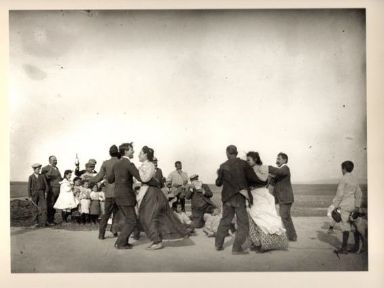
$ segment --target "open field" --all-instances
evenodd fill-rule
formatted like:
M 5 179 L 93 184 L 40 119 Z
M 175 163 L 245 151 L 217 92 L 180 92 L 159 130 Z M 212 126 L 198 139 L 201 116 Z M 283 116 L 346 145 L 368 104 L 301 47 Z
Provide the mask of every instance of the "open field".
M 295 198 L 295 202 L 292 209 L 292 216 L 322 216 L 326 215 L 326 211 L 332 200 L 336 192 L 337 184 L 297 184 L 293 186 Z M 11 182 L 10 187 L 11 198 L 27 197 L 27 182 Z M 219 188 L 214 185 L 209 185 L 214 193 L 213 201 L 219 205 L 221 197 L 220 194 L 221 188 Z M 364 197 L 363 205 L 366 205 L 367 193 L 367 185 L 361 185 Z

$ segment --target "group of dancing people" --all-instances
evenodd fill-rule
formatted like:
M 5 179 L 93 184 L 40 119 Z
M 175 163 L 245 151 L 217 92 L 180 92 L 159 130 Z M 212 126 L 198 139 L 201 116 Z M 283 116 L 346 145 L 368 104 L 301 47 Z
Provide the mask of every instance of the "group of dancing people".
M 116 249 L 129 249 L 133 247 L 129 242 L 130 236 L 136 239 L 140 239 L 140 232 L 144 232 L 151 241 L 147 249 L 154 250 L 163 248 L 163 239 L 184 239 L 194 234 L 196 228 L 203 228 L 203 232 L 209 237 L 215 237 L 215 247 L 218 251 L 222 250 L 225 237 L 234 233 L 235 237 L 232 250 L 233 254 L 247 254 L 246 240 L 250 241 L 250 247 L 257 252 L 288 248 L 288 241 L 296 241 L 297 237 L 290 213 L 291 206 L 294 201 L 287 155 L 283 153 L 278 154 L 276 163 L 278 167 L 263 165 L 258 152 L 247 152 L 247 161 L 237 157 L 237 146 L 229 145 L 226 149 L 227 161 L 222 164 L 217 172 L 216 186 L 222 186 L 222 205 L 216 205 L 211 199 L 213 194 L 208 185 L 202 183 L 196 173 L 189 178 L 182 168 L 180 160 L 175 163 L 176 170 L 165 179 L 157 165 L 157 160 L 151 147 L 145 146 L 141 149 L 138 158 L 141 163 L 138 169 L 132 161 L 135 152 L 132 143 L 123 143 L 118 147 L 114 144 L 109 150 L 111 158 L 103 162 L 98 174 L 95 170 L 96 161 L 92 158 L 88 162 L 84 170 L 80 170 L 77 157 L 75 170 L 65 170 L 63 179 L 57 166 L 56 156 L 49 157 L 50 164 L 41 169 L 42 165 L 38 163 L 33 165 L 34 172 L 29 179 L 28 192 L 32 201 L 42 208 L 44 201 L 47 209 L 46 219 L 40 212 L 39 224 L 42 226 L 55 224 L 55 215 L 61 215 L 66 222 L 69 215 L 79 223 L 99 223 L 99 239 L 104 240 L 109 219 L 112 219 L 111 231 L 116 240 L 114 245 Z M 185 200 L 191 200 L 191 215 L 187 215 L 185 209 Z M 279 203 L 279 215 L 275 208 Z

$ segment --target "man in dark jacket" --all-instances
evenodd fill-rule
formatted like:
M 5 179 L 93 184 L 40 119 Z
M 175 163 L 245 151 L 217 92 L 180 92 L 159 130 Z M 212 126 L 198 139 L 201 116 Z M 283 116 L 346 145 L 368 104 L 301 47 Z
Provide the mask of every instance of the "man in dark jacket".
M 202 182 L 198 180 L 198 175 L 194 174 L 190 178 L 191 183 L 186 193 L 186 199 L 191 201 L 192 219 L 193 223 L 193 227 L 200 228 L 204 226 L 204 213 L 212 213 L 216 206 L 210 199 L 213 195 L 212 191 L 207 184 L 203 184 Z
M 79 162 L 76 162 L 75 167 L 76 165 L 74 172 L 76 177 L 82 177 L 84 173 L 93 174 L 97 174 L 97 172 L 95 169 L 97 162 L 95 159 L 89 159 L 89 161 L 85 164 L 85 168 L 84 170 L 80 170 L 79 165 L 80 165 Z M 86 178 L 88 178 L 87 176 Z
M 55 210 L 53 207 L 60 193 L 60 184 L 62 177 L 60 172 L 57 166 L 57 158 L 54 156 L 49 156 L 49 165 L 44 166 L 41 173 L 45 176 L 49 187 L 46 200 L 47 200 L 47 218 L 48 224 L 53 225 L 54 220 Z
M 159 188 L 164 188 L 165 186 L 165 179 L 163 175 L 162 171 L 159 167 L 158 169 L 158 160 L 159 159 L 155 158 L 154 157 L 153 162 L 155 166 L 155 174 L 154 178 L 158 181 L 159 181 L 161 187 Z
M 137 218 L 135 213 L 136 195 L 133 186 L 133 177 L 134 177 L 141 182 L 139 172 L 135 165 L 129 160 L 133 158 L 134 152 L 132 143 L 124 143 L 119 146 L 120 155 L 123 157 L 115 164 L 107 175 L 107 179 L 110 184 L 115 183 L 115 200 L 124 222 L 123 226 L 121 227 L 121 231 L 115 243 L 115 248 L 120 249 L 130 249 L 133 247 L 128 243 L 129 237 L 136 227 Z M 153 178 L 146 185 L 160 187 L 159 183 Z
M 291 216 L 291 207 L 294 201 L 294 197 L 293 192 L 291 181 L 291 175 L 289 167 L 287 166 L 288 160 L 288 156 L 284 153 L 279 153 L 277 157 L 276 163 L 279 168 L 269 166 L 269 171 L 273 176 L 270 185 L 274 186 L 273 191 L 276 201 L 279 205 L 279 213 L 286 231 L 288 239 L 291 241 L 297 241 L 297 236 L 293 222 Z
M 249 227 L 248 216 L 246 210 L 245 196 L 242 195 L 249 195 L 243 191 L 248 191 L 249 186 L 255 186 L 259 185 L 261 181 L 257 177 L 250 165 L 245 161 L 237 158 L 237 146 L 231 145 L 226 148 L 226 152 L 228 160 L 221 165 L 218 171 L 218 177 L 216 180 L 216 186 L 223 186 L 222 193 L 223 210 L 215 241 L 216 250 L 223 250 L 223 245 L 225 237 L 230 229 L 233 217 L 236 215 L 238 227 L 232 249 L 232 254 L 236 255 L 249 253 L 242 249 L 242 245 L 245 241 L 249 232 Z
M 113 167 L 119 160 L 120 155 L 117 147 L 118 146 L 114 145 L 109 148 L 110 159 L 103 162 L 99 172 L 96 176 L 89 179 L 89 183 L 98 183 L 103 180 L 104 186 L 103 190 L 105 195 L 105 213 L 102 217 L 99 226 L 99 234 L 98 238 L 101 240 L 105 239 L 105 233 L 108 221 L 112 214 L 113 213 L 112 223 L 111 227 L 111 231 L 115 237 L 117 237 L 118 227 L 117 219 L 116 214 L 117 216 L 118 209 L 117 205 L 115 201 L 115 194 L 114 196 L 115 184 L 113 183 L 108 183 L 107 179 L 107 175 L 111 173 Z
M 47 224 L 47 209 L 46 196 L 49 190 L 48 184 L 44 176 L 40 174 L 40 172 L 42 165 L 37 163 L 32 166 L 34 173 L 29 176 L 28 183 L 28 195 L 29 199 L 33 201 L 37 205 L 39 209 L 39 213 L 37 221 L 38 221 L 38 227 L 45 227 Z

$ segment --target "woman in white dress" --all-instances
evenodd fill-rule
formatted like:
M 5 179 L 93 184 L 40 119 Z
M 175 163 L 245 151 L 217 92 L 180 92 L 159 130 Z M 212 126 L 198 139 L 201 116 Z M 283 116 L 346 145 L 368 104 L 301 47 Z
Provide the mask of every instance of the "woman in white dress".
M 145 233 L 152 242 L 148 248 L 151 250 L 161 249 L 163 247 L 162 242 L 163 239 L 180 239 L 189 235 L 189 232 L 174 214 L 169 205 L 168 200 L 160 188 L 155 187 L 142 184 L 137 195 L 139 221 Z M 144 146 L 139 155 L 139 159 L 142 164 L 138 169 L 142 182 L 147 182 L 154 177 L 156 170 L 153 162 L 154 154 L 154 150 L 146 146 Z
M 268 166 L 262 164 L 262 162 L 258 153 L 254 151 L 247 153 L 247 161 L 253 169 L 258 178 L 266 183 L 265 185 L 260 187 L 251 187 L 251 192 L 253 199 L 253 203 L 247 210 L 249 217 L 250 235 L 250 239 L 256 251 L 261 252 L 269 250 L 282 249 L 288 249 L 288 242 L 281 218 L 277 213 L 275 205 L 275 200 L 267 188 L 268 178 Z
M 63 218 L 66 221 L 72 210 L 73 209 L 77 207 L 79 203 L 74 194 L 73 187 L 70 181 L 72 175 L 72 171 L 67 169 L 64 173 L 64 178 L 60 183 L 60 193 L 57 200 L 54 205 L 54 209 L 62 210 Z

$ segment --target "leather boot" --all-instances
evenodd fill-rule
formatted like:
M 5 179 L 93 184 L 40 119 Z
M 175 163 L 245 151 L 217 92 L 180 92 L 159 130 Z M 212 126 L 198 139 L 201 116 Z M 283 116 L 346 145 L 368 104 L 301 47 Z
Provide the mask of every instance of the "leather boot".
M 348 242 L 349 235 L 349 231 L 344 231 L 342 235 L 343 235 L 342 241 L 342 245 L 341 248 L 338 249 L 334 251 L 335 253 L 340 254 L 348 254 L 347 246 Z
M 349 252 L 354 253 L 358 252 L 360 247 L 360 236 L 358 232 L 356 232 L 358 231 L 354 232 L 354 242 L 355 240 L 354 247 L 350 250 L 349 251 Z

